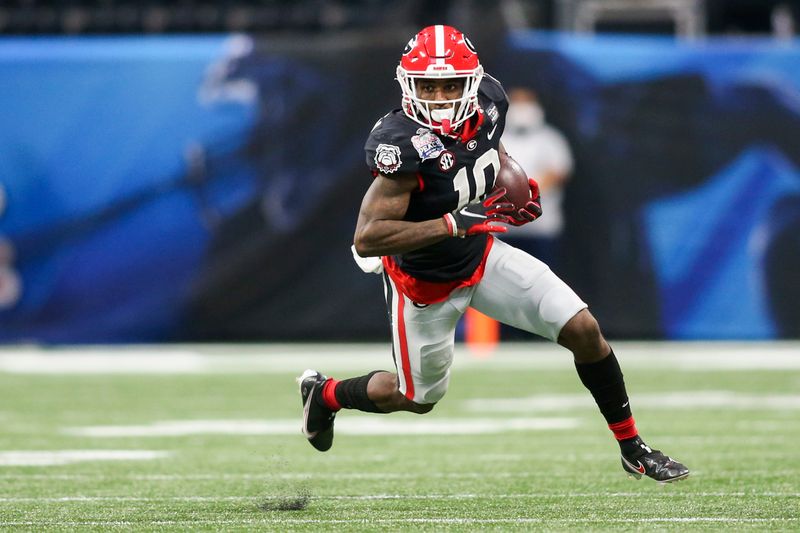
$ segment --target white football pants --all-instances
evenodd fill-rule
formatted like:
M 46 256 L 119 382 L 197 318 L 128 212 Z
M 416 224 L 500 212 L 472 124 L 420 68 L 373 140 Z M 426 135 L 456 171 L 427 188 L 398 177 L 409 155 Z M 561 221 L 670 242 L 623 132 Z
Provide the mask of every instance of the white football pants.
M 495 238 L 488 255 L 484 275 L 477 285 L 455 289 L 445 301 L 428 305 L 417 304 L 400 293 L 392 280 L 384 273 L 385 295 L 390 312 L 393 341 L 393 354 L 399 378 L 399 391 L 409 399 L 420 404 L 435 403 L 441 399 L 447 390 L 454 351 L 454 341 L 457 322 L 470 306 L 500 322 L 556 341 L 561 329 L 570 319 L 587 306 L 568 285 L 555 275 L 546 264 L 530 255 Z

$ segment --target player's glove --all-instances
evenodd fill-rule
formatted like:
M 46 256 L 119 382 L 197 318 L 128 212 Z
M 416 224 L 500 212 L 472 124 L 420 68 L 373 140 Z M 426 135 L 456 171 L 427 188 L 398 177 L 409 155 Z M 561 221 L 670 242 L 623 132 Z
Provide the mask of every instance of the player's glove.
M 523 207 L 516 210 L 516 216 L 508 217 L 508 223 L 515 226 L 520 226 L 532 222 L 541 217 L 542 213 L 540 194 L 538 184 L 535 179 L 529 177 L 528 181 L 531 192 L 531 200 Z
M 493 191 L 492 195 L 488 197 L 482 202 L 470 204 L 458 210 L 443 216 L 447 224 L 451 237 L 464 237 L 468 235 L 496 232 L 505 233 L 508 229 L 504 226 L 495 225 L 499 222 L 508 224 L 510 220 L 509 214 L 513 212 L 514 208 L 513 204 L 499 201 L 506 193 L 506 188 L 500 188 Z

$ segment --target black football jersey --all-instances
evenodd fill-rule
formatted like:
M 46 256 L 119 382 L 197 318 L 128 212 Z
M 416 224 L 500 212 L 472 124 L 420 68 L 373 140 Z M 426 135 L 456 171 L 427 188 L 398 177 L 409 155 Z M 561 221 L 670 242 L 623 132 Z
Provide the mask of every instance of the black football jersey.
M 504 90 L 499 82 L 486 74 L 479 87 L 478 96 L 480 111 L 470 118 L 471 124 L 466 125 L 467 130 L 479 126 L 476 132 L 464 139 L 440 135 L 410 119 L 398 108 L 376 122 L 365 145 L 367 164 L 374 173 L 379 173 L 390 179 L 399 173 L 416 173 L 421 181 L 421 187 L 412 193 L 404 221 L 421 221 L 435 219 L 473 202 L 480 201 L 493 189 L 495 178 L 500 166 L 498 147 L 504 128 L 508 101 Z M 462 238 L 452 238 L 394 257 L 400 268 L 414 277 L 427 281 L 451 281 L 469 278 L 481 262 L 488 238 L 485 234 Z

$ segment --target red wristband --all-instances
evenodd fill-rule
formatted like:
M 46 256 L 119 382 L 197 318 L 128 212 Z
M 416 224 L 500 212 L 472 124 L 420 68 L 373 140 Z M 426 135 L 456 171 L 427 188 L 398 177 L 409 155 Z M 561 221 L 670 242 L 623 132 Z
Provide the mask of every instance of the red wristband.
M 455 219 L 451 213 L 446 213 L 443 217 L 447 225 L 448 231 L 451 237 L 458 237 L 458 231 L 457 226 L 455 222 Z

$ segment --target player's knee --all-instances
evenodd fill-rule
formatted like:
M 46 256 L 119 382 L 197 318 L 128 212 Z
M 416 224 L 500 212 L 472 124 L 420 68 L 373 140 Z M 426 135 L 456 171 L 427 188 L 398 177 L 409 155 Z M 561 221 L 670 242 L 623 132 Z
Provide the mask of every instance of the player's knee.
M 586 309 L 584 309 L 571 318 L 562 329 L 558 338 L 558 343 L 574 352 L 577 358 L 587 357 L 592 358 L 598 357 L 602 358 L 607 354 L 603 352 L 606 344 L 597 321 L 591 313 Z
M 388 372 L 380 372 L 374 374 L 367 385 L 367 392 L 369 397 L 375 401 L 381 402 L 391 400 L 393 396 L 397 393 L 398 385 L 398 379 L 397 374 Z
M 596 342 L 601 336 L 599 325 L 597 321 L 594 317 L 587 309 L 583 309 L 572 317 L 565 325 L 562 329 L 559 335 L 559 342 L 564 341 L 564 342 L 585 344 L 586 343 Z

